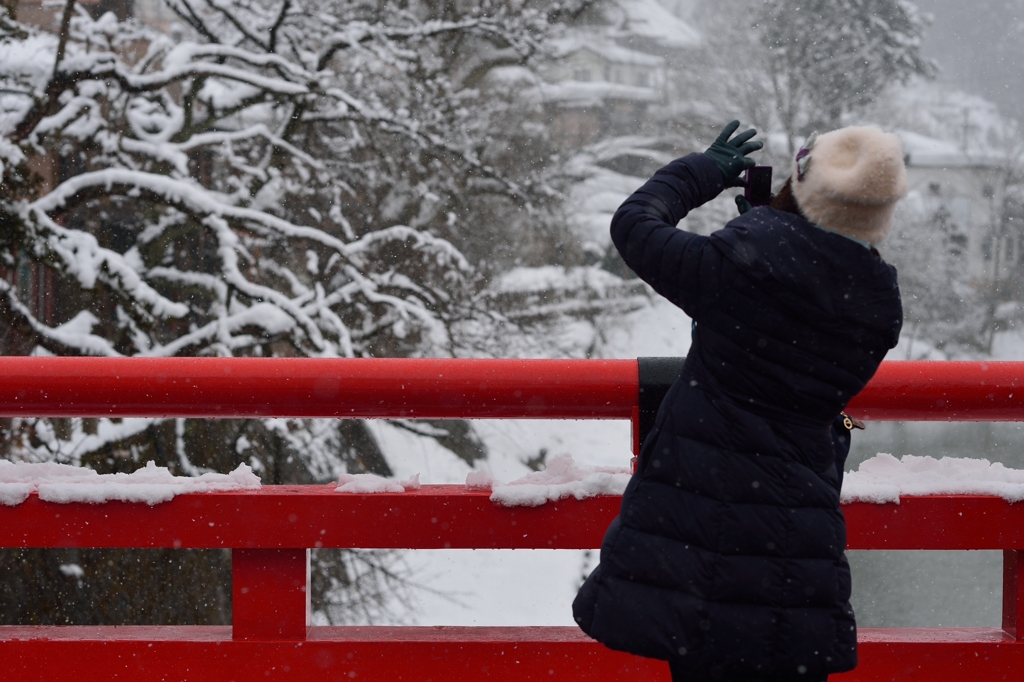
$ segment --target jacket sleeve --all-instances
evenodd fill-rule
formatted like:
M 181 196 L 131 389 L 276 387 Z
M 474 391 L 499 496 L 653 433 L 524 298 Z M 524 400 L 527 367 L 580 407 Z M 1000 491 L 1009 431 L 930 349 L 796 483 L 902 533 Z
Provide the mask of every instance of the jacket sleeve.
M 692 154 L 674 161 L 656 172 L 652 178 L 626 200 L 613 217 L 611 228 L 612 240 L 628 266 L 643 280 L 693 318 L 701 298 L 711 294 L 722 260 L 718 250 L 711 246 L 706 237 L 676 229 L 677 223 L 693 209 L 715 198 L 725 188 L 722 173 L 712 159 L 703 154 Z

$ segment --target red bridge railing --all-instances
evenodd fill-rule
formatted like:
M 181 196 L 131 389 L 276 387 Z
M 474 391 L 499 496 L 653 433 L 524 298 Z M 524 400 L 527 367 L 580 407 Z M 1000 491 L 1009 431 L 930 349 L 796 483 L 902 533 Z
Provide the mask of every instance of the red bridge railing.
M 184 495 L 155 506 L 117 502 L 57 505 L 32 497 L 18 507 L 0 507 L 0 547 L 228 548 L 232 550 L 233 626 L 0 626 L 0 669 L 5 680 L 267 680 L 345 679 L 370 680 L 632 680 L 669 679 L 665 664 L 606 650 L 571 627 L 309 627 L 308 556 L 309 548 L 596 548 L 620 501 L 614 497 L 562 501 L 535 508 L 497 506 L 486 493 L 459 486 L 429 486 L 399 494 L 337 494 L 331 486 L 266 486 L 262 490 Z M 640 388 L 638 361 L 476 360 L 369 360 L 0 358 L 0 416 L 75 416 L 541 418 L 631 419 L 637 422 Z M 899 505 L 846 504 L 850 549 L 996 549 L 1005 553 L 1002 628 L 860 629 L 861 666 L 836 680 L 1024 680 L 1024 506 L 985 496 L 905 497 Z M 878 420 L 1024 420 L 1024 363 L 906 363 L 887 363 L 848 410 L 856 416 Z

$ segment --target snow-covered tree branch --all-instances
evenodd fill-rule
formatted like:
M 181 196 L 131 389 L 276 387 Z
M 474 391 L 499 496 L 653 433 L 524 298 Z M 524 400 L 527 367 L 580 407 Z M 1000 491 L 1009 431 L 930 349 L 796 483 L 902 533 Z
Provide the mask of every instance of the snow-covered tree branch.
M 83 337 L 79 353 L 97 352 L 92 336 L 107 338 L 119 354 L 267 354 L 338 355 L 451 353 L 445 322 L 467 298 L 474 270 L 447 237 L 459 232 L 460 215 L 473 219 L 473 194 L 501 195 L 526 209 L 548 202 L 556 193 L 535 175 L 506 172 L 481 157 L 480 122 L 466 107 L 480 103 L 480 91 L 463 89 L 445 57 L 457 42 L 474 66 L 528 61 L 539 51 L 550 17 L 541 10 L 494 4 L 457 16 L 437 16 L 377 3 L 240 3 L 174 0 L 170 6 L 196 35 L 178 43 L 146 27 L 105 15 L 96 19 L 71 1 L 65 6 L 59 36 L 6 22 L 3 43 L 4 114 L 0 155 L 5 190 L 0 208 L 5 229 L 3 256 L 7 268 L 43 267 L 100 307 L 115 305 L 117 317 L 95 310 L 96 327 Z M 70 301 L 58 313 L 34 314 L 30 342 L 54 352 L 68 352 L 50 333 L 81 304 Z M 277 315 L 248 315 L 268 303 Z M 118 245 L 100 236 L 116 231 Z
M 483 355 L 509 350 L 506 340 L 545 325 L 545 317 L 588 319 L 639 303 L 634 286 L 618 291 L 616 282 L 573 274 L 556 301 L 486 286 L 516 265 L 548 263 L 533 255 L 562 239 L 554 229 L 560 179 L 542 124 L 523 115 L 538 103 L 516 97 L 522 82 L 493 75 L 503 67 L 531 68 L 558 22 L 582 12 L 592 0 L 498 0 L 476 3 L 279 0 L 166 0 L 186 31 L 175 38 L 136 21 L 96 15 L 71 0 L 59 7 L 56 34 L 16 22 L 0 12 L 0 353 L 104 356 L 288 356 L 335 357 Z M 320 483 L 346 472 L 393 473 L 379 435 L 387 427 L 446 449 L 463 467 L 488 455 L 482 440 L 467 422 L 384 425 L 356 421 L 28 419 L 0 421 L 0 449 L 6 457 L 76 463 L 105 472 L 130 471 L 150 460 L 188 475 L 250 463 L 266 483 Z M 317 564 L 344 620 L 352 602 L 327 558 Z
M 480 354 L 479 335 L 459 341 L 466 329 L 489 329 L 494 317 L 483 309 L 495 299 L 481 292 L 481 268 L 494 269 L 502 256 L 487 240 L 498 231 L 508 250 L 545 238 L 545 217 L 559 198 L 549 170 L 512 150 L 523 133 L 510 123 L 514 91 L 488 85 L 485 76 L 498 66 L 531 66 L 558 20 L 582 11 L 590 2 L 498 2 L 462 8 L 418 3 L 172 0 L 167 4 L 189 30 L 181 40 L 110 13 L 96 17 L 70 0 L 60 8 L 57 35 L 0 16 L 0 312 L 6 352 L 134 356 L 219 355 L 350 357 Z M 309 476 L 332 476 L 347 467 L 389 469 L 370 433 L 357 422 L 316 443 L 335 448 L 332 464 L 306 462 Z M 85 462 L 105 448 L 77 421 L 70 432 L 47 442 L 44 456 Z M 186 453 L 199 467 L 212 466 L 198 452 Z M 291 448 L 276 426 L 278 447 Z M 456 451 L 484 453 L 479 444 Z
M 927 20 L 911 0 L 766 0 L 756 15 L 756 26 L 768 54 L 767 67 L 772 82 L 777 114 L 792 146 L 795 137 L 817 128 L 831 129 L 841 126 L 841 115 L 869 103 L 888 85 L 906 81 L 912 76 L 933 76 L 937 67 L 921 55 L 922 36 Z

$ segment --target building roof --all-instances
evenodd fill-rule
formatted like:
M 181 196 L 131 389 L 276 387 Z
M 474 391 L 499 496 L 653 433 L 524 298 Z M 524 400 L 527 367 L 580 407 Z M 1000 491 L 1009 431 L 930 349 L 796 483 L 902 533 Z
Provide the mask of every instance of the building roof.
M 611 63 L 646 66 L 656 68 L 664 65 L 665 58 L 620 46 L 608 38 L 590 31 L 570 31 L 563 37 L 552 42 L 558 56 L 563 58 L 581 50 L 588 51 Z
M 620 10 L 617 29 L 621 34 L 649 39 L 662 46 L 672 48 L 691 48 L 700 45 L 702 41 L 700 33 L 693 27 L 656 0 L 614 0 L 615 6 Z
M 1004 155 L 993 154 L 989 149 L 982 152 L 964 151 L 962 147 L 952 142 L 904 130 L 895 131 L 901 139 L 908 167 L 1005 167 L 1010 160 Z
M 570 81 L 555 83 L 542 83 L 537 85 L 536 92 L 543 101 L 576 107 L 601 106 L 606 100 L 623 100 L 637 102 L 653 102 L 659 100 L 659 95 L 655 88 L 632 86 L 603 81 Z

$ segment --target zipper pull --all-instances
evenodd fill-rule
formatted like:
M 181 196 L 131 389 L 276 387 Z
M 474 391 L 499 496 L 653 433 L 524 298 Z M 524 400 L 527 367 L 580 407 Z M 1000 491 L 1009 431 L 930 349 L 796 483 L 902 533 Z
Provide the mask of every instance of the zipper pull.
M 852 431 L 855 428 L 862 430 L 866 428 L 866 427 L 863 421 L 851 417 L 844 412 L 839 415 L 843 417 L 843 425 L 848 431 Z

